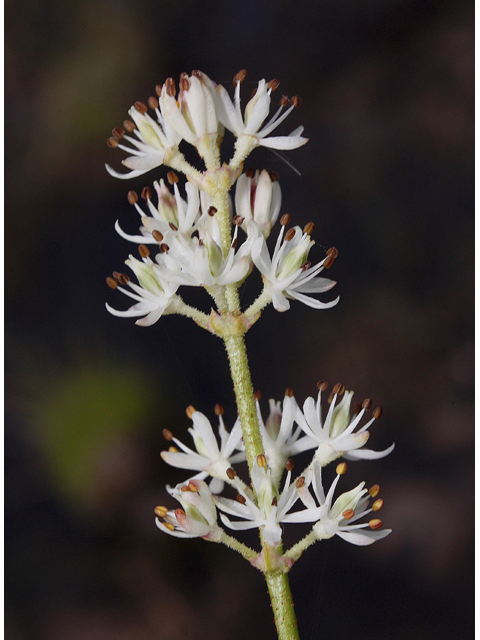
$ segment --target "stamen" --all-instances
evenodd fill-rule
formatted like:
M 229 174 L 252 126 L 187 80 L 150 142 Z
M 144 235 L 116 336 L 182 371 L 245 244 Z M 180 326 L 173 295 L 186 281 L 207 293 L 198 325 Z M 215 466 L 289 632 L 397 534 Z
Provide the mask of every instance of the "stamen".
M 148 107 L 153 110 L 157 109 L 159 105 L 159 103 L 158 99 L 154 96 L 150 96 L 147 101 Z
M 285 389 L 285 396 L 292 397 L 294 397 L 294 392 L 293 388 L 289 387 Z
M 117 288 L 118 284 L 112 277 L 107 277 L 106 280 L 107 285 L 112 289 L 114 290 Z
M 174 171 L 169 171 L 167 174 L 167 179 L 169 183 L 169 184 L 173 185 L 174 183 L 178 183 L 179 179 L 177 175 Z
M 363 401 L 362 406 L 362 408 L 366 409 L 364 410 L 369 410 L 372 404 L 372 400 L 371 398 L 367 398 Z
M 273 92 L 277 89 L 280 83 L 281 82 L 277 79 L 275 78 L 271 80 L 270 80 L 267 86 L 267 89 L 269 89 Z
M 306 261 L 301 267 L 302 271 L 304 271 L 308 270 L 311 266 L 311 261 Z
M 327 400 L 328 404 L 331 404 L 335 396 L 335 395 L 332 391 L 329 396 Z
M 379 406 L 373 412 L 373 417 L 377 420 L 381 417 L 383 409 Z
M 148 110 L 148 108 L 146 104 L 140 101 L 136 101 L 134 104 L 135 109 L 142 114 L 145 114 Z
M 268 465 L 267 464 L 266 458 L 264 454 L 261 454 L 257 456 L 257 463 L 260 468 L 264 468 Z
M 186 413 L 188 417 L 189 418 L 191 419 L 193 414 L 196 410 L 194 406 L 193 405 L 189 405 L 186 409 Z
M 336 383 L 332 391 L 334 394 L 341 395 L 344 393 L 345 389 L 344 385 L 340 383 Z
M 373 503 L 371 509 L 375 512 L 379 511 L 383 506 L 384 502 L 383 499 L 379 498 Z
M 313 222 L 310 222 L 306 224 L 303 230 L 307 235 L 311 236 L 313 233 L 315 226 Z
M 247 71 L 246 69 L 242 69 L 236 74 L 235 75 L 233 79 L 233 84 L 235 87 L 238 83 L 242 83 L 245 79 L 247 75 Z
M 170 96 L 175 96 L 176 92 L 176 87 L 173 78 L 167 78 L 165 82 L 165 86 L 167 94 Z
M 296 488 L 299 489 L 303 486 L 305 485 L 305 478 L 302 476 L 298 478 L 295 483 Z
M 377 498 L 375 497 L 379 494 L 380 488 L 380 487 L 377 483 L 370 488 L 368 492 L 372 498 Z
M 170 221 L 169 226 L 171 229 L 171 230 L 175 232 L 178 231 L 178 227 L 171 222 Z
M 342 513 L 343 518 L 347 520 L 351 519 L 354 515 L 355 513 L 353 509 L 348 509 L 343 512 Z
M 112 275 L 113 275 L 114 279 L 120 284 L 125 285 L 129 282 L 130 279 L 128 275 L 126 274 L 114 271 Z
M 272 182 L 275 182 L 279 180 L 279 175 L 277 172 L 273 171 L 272 170 L 269 174 L 269 176 Z
M 141 197 L 146 200 L 151 199 L 152 195 L 150 188 L 147 186 L 143 188 L 141 193 Z
M 214 409 L 215 415 L 219 416 L 223 416 L 224 414 L 224 407 L 220 404 L 216 403 Z
M 232 241 L 231 246 L 234 250 L 235 249 L 237 245 L 238 241 L 238 239 L 236 238 Z
M 254 178 L 255 176 L 255 169 L 251 167 L 249 167 L 246 171 L 246 176 L 249 178 Z
M 138 202 L 138 196 L 136 192 L 132 190 L 130 190 L 127 195 L 128 201 L 132 206 Z
M 233 224 L 237 226 L 241 226 L 243 223 L 245 219 L 246 218 L 239 216 L 241 215 L 237 215 L 233 217 Z
M 165 253 L 169 251 L 169 246 L 165 243 L 163 243 L 159 245 L 159 248 L 162 253 Z
M 152 237 L 159 243 L 161 243 L 163 240 L 163 236 L 161 232 L 157 230 L 153 230 L 152 233 Z
M 176 518 L 181 517 L 186 515 L 184 510 L 182 508 L 179 508 L 175 509 L 175 514 Z
M 287 241 L 287 242 L 293 239 L 295 235 L 296 232 L 294 228 L 292 228 L 288 230 L 285 235 L 285 241 Z
M 252 100 L 253 99 L 257 92 L 257 88 L 254 88 L 252 92 L 251 91 L 250 100 Z
M 271 506 L 276 506 L 278 505 L 278 501 L 276 496 L 274 496 L 272 500 Z
M 197 484 L 194 480 L 190 480 L 188 486 L 191 492 L 198 493 L 199 489 Z
M 125 133 L 125 130 L 120 127 L 115 127 L 112 131 L 112 135 L 113 137 L 118 139 L 118 140 L 122 139 Z
M 289 103 L 289 99 L 288 96 L 283 96 L 279 103 L 283 108 L 287 107 Z
M 226 472 L 227 477 L 231 480 L 233 480 L 237 474 L 236 473 L 234 469 L 230 467 L 230 468 L 227 469 Z
M 163 523 L 165 527 L 171 531 L 174 531 L 175 529 L 174 525 L 170 523 Z
M 373 519 L 369 521 L 369 527 L 373 530 L 375 530 L 381 528 L 383 524 L 382 520 L 378 519 Z
M 335 260 L 336 259 L 331 256 L 326 256 L 328 257 L 324 260 L 323 267 L 325 269 L 329 269 L 332 267 Z
M 294 467 L 294 461 L 290 458 L 286 461 L 285 466 L 286 470 L 288 471 L 292 471 Z
M 236 499 L 239 503 L 244 504 L 246 504 L 246 500 L 245 497 L 240 494 L 237 494 Z
M 338 475 L 342 475 L 346 473 L 347 469 L 347 463 L 345 462 L 340 462 L 336 467 L 336 472 Z
M 292 103 L 290 104 L 296 108 L 297 108 L 300 106 L 301 102 L 300 96 L 296 95 L 294 96 L 293 96 L 290 102 Z
M 327 389 L 328 385 L 328 383 L 324 380 L 322 380 L 317 382 L 317 387 L 319 391 L 324 391 Z
M 159 97 L 161 96 L 162 92 L 162 88 L 163 88 L 161 84 L 157 84 L 155 87 L 155 91 Z
M 190 87 L 190 83 L 186 74 L 182 74 L 183 77 L 180 78 L 179 85 L 181 91 L 188 91 Z
M 192 70 L 191 75 L 197 77 L 201 80 L 203 76 L 202 72 L 199 70 Z
M 171 431 L 169 429 L 165 428 L 162 430 L 162 434 L 164 438 L 168 441 L 170 441 L 173 439 L 173 435 Z
M 156 508 L 155 506 L 154 512 L 156 515 L 163 518 L 168 512 L 168 510 L 166 507 L 162 506 L 157 506 Z
M 139 253 L 142 258 L 146 258 L 150 255 L 150 251 L 146 245 L 142 244 L 138 246 L 138 249 Z
M 328 256 L 333 256 L 331 257 L 336 258 L 338 255 L 338 251 L 335 247 L 331 247 L 326 252 Z
M 135 123 L 132 121 L 127 119 L 123 122 L 123 126 L 127 132 L 128 131 L 130 134 L 131 132 L 132 134 L 136 127 Z
M 214 217 L 218 210 L 214 206 L 210 206 L 207 211 L 207 213 L 210 217 Z
M 283 214 L 280 220 L 280 224 L 283 226 L 287 226 L 290 223 L 291 217 L 289 213 L 284 213 L 286 214 Z
M 183 492 L 189 492 L 191 491 L 188 485 L 184 485 L 186 486 L 182 486 L 180 490 Z
M 116 148 L 118 145 L 118 139 L 113 137 L 111 137 L 107 139 L 107 146 L 109 146 L 111 148 Z
M 169 447 L 168 451 L 172 453 L 178 453 L 179 451 L 180 450 L 176 447 L 174 446 L 170 446 L 172 447 Z
M 353 411 L 353 415 L 358 415 L 360 412 L 362 408 L 362 406 L 358 401 L 354 406 Z
M 261 392 L 259 390 L 255 390 L 253 395 L 254 395 L 255 400 L 260 401 L 260 400 L 262 396 Z

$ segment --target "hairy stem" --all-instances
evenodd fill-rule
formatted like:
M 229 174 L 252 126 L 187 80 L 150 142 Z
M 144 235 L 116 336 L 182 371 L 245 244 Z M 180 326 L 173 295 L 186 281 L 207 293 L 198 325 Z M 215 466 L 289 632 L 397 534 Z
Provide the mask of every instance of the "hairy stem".
M 289 584 L 288 575 L 283 573 L 279 574 L 271 574 L 267 572 L 265 575 L 272 605 L 277 632 L 279 640 L 299 640 L 298 630 L 291 592 Z

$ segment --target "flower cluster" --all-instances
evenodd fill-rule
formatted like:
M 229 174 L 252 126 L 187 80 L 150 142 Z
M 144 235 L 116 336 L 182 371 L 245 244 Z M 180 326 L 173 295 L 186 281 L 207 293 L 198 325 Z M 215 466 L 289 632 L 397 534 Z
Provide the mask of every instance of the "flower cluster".
M 339 300 L 324 302 L 311 295 L 325 293 L 335 285 L 335 281 L 319 276 L 322 271 L 331 267 L 338 252 L 333 248 L 313 266 L 309 258 L 314 242 L 311 237 L 315 226 L 309 222 L 302 231 L 297 225 L 287 230 L 291 217 L 288 213 L 281 216 L 281 191 L 277 173 L 250 169 L 242 174 L 243 161 L 256 146 L 278 149 L 294 149 L 306 143 L 301 127 L 286 136 L 269 136 L 301 102 L 297 95 L 292 98 L 282 97 L 278 109 L 267 122 L 273 94 L 280 82 L 262 80 L 242 113 L 240 97 L 241 84 L 247 74 L 244 70 L 234 77 L 235 93 L 233 101 L 224 87 L 214 83 L 201 71 L 181 75 L 178 92 L 174 81 L 170 77 L 145 104 L 137 101 L 129 111 L 130 119 L 114 129 L 108 143 L 110 147 L 122 149 L 130 154 L 122 163 L 131 171 L 122 174 L 107 165 L 108 172 L 118 178 L 133 178 L 163 165 L 175 169 L 166 174 L 173 193 L 162 178 L 141 191 L 143 206 L 135 190 L 129 192 L 128 199 L 140 216 L 139 233 L 127 234 L 117 221 L 116 230 L 123 238 L 138 245 L 140 260 L 130 256 L 126 263 L 138 279 L 138 284 L 131 283 L 128 274 L 116 272 L 106 282 L 135 300 L 136 304 L 123 312 L 106 305 L 113 315 L 139 318 L 136 323 L 143 326 L 151 325 L 163 315 L 176 313 L 191 317 L 201 326 L 215 333 L 215 327 L 204 313 L 185 304 L 178 292 L 180 286 L 203 287 L 215 301 L 218 313 L 223 314 L 229 308 L 227 287 L 238 288 L 255 267 L 262 274 L 264 287 L 258 298 L 243 314 L 242 331 L 247 330 L 269 302 L 278 311 L 287 311 L 291 300 L 298 300 L 313 308 L 330 308 Z M 228 164 L 220 162 L 220 146 L 226 128 L 236 136 L 235 154 Z M 194 146 L 207 169 L 201 172 L 188 163 L 179 148 L 182 141 Z M 281 227 L 271 255 L 266 241 L 278 219 Z M 176 171 L 184 172 L 187 182 L 182 196 Z M 236 183 L 234 202 L 226 193 Z

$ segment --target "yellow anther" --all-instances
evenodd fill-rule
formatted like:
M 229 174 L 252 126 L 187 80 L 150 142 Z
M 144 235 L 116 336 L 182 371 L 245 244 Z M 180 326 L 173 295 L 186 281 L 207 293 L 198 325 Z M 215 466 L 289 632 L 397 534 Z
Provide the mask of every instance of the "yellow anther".
M 340 475 L 346 474 L 347 466 L 346 462 L 342 462 L 338 464 L 336 468 L 336 473 Z
M 371 497 L 374 498 L 379 494 L 380 490 L 380 486 L 378 484 L 374 484 L 368 491 Z
M 163 518 L 163 517 L 167 514 L 168 510 L 166 507 L 162 506 L 159 506 L 155 507 L 154 511 L 156 515 Z
M 163 523 L 165 527 L 171 531 L 174 531 L 175 529 L 174 525 L 170 523 Z
M 173 446 L 169 447 L 168 451 L 172 453 L 178 453 L 179 451 L 180 450 L 176 447 Z
M 343 512 L 342 513 L 343 518 L 347 520 L 351 519 L 354 515 L 355 513 L 353 509 L 348 509 Z
M 186 409 L 186 413 L 188 417 L 189 418 L 191 419 L 194 412 L 196 411 L 193 405 L 189 405 Z
M 266 458 L 264 454 L 261 454 L 257 456 L 257 463 L 259 467 L 264 468 L 267 466 L 267 462 Z
M 382 508 L 384 503 L 383 499 L 379 498 L 381 499 L 377 499 L 372 505 L 372 510 L 376 512 L 377 511 L 378 511 Z
M 380 519 L 373 519 L 369 521 L 369 526 L 373 531 L 382 527 L 383 523 Z

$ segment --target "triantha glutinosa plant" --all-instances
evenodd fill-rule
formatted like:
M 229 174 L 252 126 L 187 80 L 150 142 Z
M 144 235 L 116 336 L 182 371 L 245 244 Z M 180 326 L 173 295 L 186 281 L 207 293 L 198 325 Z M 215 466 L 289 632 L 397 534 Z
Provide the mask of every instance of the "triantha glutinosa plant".
M 298 96 L 283 96 L 270 116 L 272 98 L 280 82 L 261 80 L 243 110 L 240 95 L 245 69 L 235 75 L 233 100 L 226 88 L 216 84 L 201 71 L 180 75 L 178 92 L 173 78 L 167 79 L 146 102 L 135 102 L 123 127 L 115 127 L 107 144 L 130 154 L 121 162 L 128 170 L 125 174 L 106 166 L 110 174 L 121 179 L 135 178 L 157 168 L 169 167 L 166 177 L 141 190 L 141 200 L 135 191 L 128 191 L 128 200 L 140 217 L 139 235 L 127 235 L 117 222 L 116 229 L 122 237 L 138 245 L 138 258 L 131 254 L 125 262 L 139 283 L 123 272 L 114 272 L 106 283 L 135 301 L 132 307 L 121 311 L 106 305 L 112 315 L 137 318 L 137 325 L 152 326 L 162 315 L 177 314 L 189 317 L 202 329 L 223 339 L 227 351 L 239 415 L 229 431 L 224 425 L 222 406 L 214 407 L 219 427 L 214 428 L 207 416 L 189 406 L 191 446 L 165 428 L 163 434 L 171 446 L 161 454 L 166 463 L 186 470 L 190 477 L 167 492 L 181 505 L 156 507 L 157 525 L 165 533 L 181 538 L 198 537 L 232 547 L 265 575 L 280 639 L 299 638 L 287 574 L 304 551 L 316 541 L 338 536 L 355 545 L 367 545 L 390 534 L 375 513 L 382 507 L 378 484 L 367 490 L 364 481 L 347 491 L 344 460 L 337 464 L 335 481 L 325 488 L 321 469 L 340 458 L 352 460 L 381 458 L 394 448 L 379 452 L 364 448 L 369 436 L 369 426 L 382 415 L 379 406 L 369 415 L 371 399 L 351 406 L 353 393 L 338 382 L 322 403 L 327 382 L 318 382 L 318 399 L 308 397 L 301 407 L 288 388 L 282 403 L 270 400 L 269 413 L 265 420 L 252 384 L 244 337 L 270 302 L 277 311 L 286 312 L 295 299 L 319 311 L 335 306 L 339 298 L 322 301 L 315 296 L 329 292 L 336 283 L 322 274 L 332 266 L 338 251 L 332 247 L 316 265 L 309 260 L 314 224 L 290 227 L 291 215 L 281 212 L 281 191 L 277 173 L 244 168 L 244 161 L 258 145 L 283 151 L 300 147 L 307 142 L 301 126 L 288 135 L 276 135 L 276 129 L 300 103 Z M 262 274 L 263 288 L 248 309 L 241 308 L 238 289 L 256 268 Z M 206 313 L 183 302 L 181 287 L 202 287 L 210 296 L 211 313 Z M 312 523 L 311 531 L 288 550 L 283 549 L 283 526 L 300 522 Z M 258 528 L 261 548 L 250 549 L 229 532 Z M 236 137 L 233 155 L 229 162 L 222 162 L 220 150 L 226 129 Z M 294 455 L 307 451 L 314 453 L 310 465 L 294 475 Z M 185 143 L 194 146 L 201 160 L 195 168 L 179 149 Z M 235 468 L 246 460 L 248 470 Z M 271 248 L 267 242 L 271 233 L 275 237 Z M 187 179 L 181 188 L 178 173 Z

